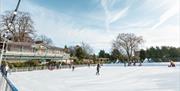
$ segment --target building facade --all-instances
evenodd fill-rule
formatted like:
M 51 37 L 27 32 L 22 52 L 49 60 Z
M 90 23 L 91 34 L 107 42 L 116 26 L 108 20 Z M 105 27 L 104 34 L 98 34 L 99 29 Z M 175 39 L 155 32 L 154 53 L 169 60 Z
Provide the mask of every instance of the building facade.
M 58 47 L 46 45 L 45 44 L 36 42 L 36 43 L 19 42 L 9 42 L 5 44 L 4 49 L 3 60 L 12 61 L 34 60 L 47 61 L 52 61 L 50 60 L 57 61 L 62 61 L 69 60 L 70 56 L 69 54 L 65 53 L 63 49 Z M 0 49 L 1 51 L 3 47 L 3 43 L 1 41 L 0 45 Z

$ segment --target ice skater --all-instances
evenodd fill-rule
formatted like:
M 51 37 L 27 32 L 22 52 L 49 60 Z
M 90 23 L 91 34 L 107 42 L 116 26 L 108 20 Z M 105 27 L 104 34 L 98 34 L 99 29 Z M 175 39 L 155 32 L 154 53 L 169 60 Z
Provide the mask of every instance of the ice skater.
M 60 70 L 62 67 L 62 61 L 59 65 Z
M 96 75 L 100 75 L 99 71 L 100 73 L 100 64 L 98 63 L 96 68 L 97 70 Z
M 126 67 L 126 61 L 122 61 L 124 62 L 124 67 Z
M 1 67 L 0 67 L 2 75 L 5 75 L 5 66 L 6 66 L 2 61 Z
M 6 62 L 5 70 L 5 74 L 6 78 L 9 70 L 9 67 L 7 63 Z
M 76 66 L 72 65 L 72 71 L 74 71 L 75 67 Z
M 88 63 L 88 67 L 90 67 L 90 63 Z

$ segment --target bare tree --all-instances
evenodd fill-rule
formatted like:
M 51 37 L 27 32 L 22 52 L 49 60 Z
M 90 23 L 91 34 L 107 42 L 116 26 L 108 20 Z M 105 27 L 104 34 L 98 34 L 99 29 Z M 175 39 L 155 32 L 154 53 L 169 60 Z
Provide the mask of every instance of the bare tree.
M 13 16 L 13 12 L 11 11 L 6 11 L 4 16 L 3 14 L 1 17 L 0 23 L 0 27 L 1 33 L 8 30 L 9 31 L 11 32 L 12 36 L 11 35 L 11 40 L 15 42 L 31 42 L 33 41 L 32 36 L 33 36 L 35 31 L 33 26 L 33 22 L 31 18 L 29 13 L 25 12 L 17 12 L 17 15 L 12 24 L 11 21 Z
M 124 54 L 127 55 L 128 59 L 128 64 L 130 62 L 133 55 L 133 52 L 138 49 L 139 46 L 142 42 L 143 44 L 143 39 L 140 35 L 139 37 L 132 33 L 122 33 L 118 35 L 116 39 L 116 40 L 113 41 L 113 48 L 116 49 L 123 51 Z
M 88 57 L 93 54 L 93 50 L 91 46 L 88 44 L 84 42 L 82 42 L 81 45 L 82 49 L 86 56 L 87 57 Z
M 47 37 L 46 35 L 41 35 L 37 37 L 38 38 L 34 40 L 42 41 L 44 44 L 51 45 L 53 44 L 52 39 Z
M 75 56 L 76 50 L 76 46 L 69 46 L 68 49 L 68 54 L 69 52 L 71 57 Z
M 77 52 L 76 54 L 77 50 L 79 51 L 80 50 L 81 51 L 82 49 L 82 53 L 84 56 L 84 58 L 90 58 L 91 55 L 93 55 L 93 50 L 89 44 L 82 42 L 80 46 L 79 45 L 73 46 L 69 46 L 68 49 L 68 54 L 69 52 L 71 56 L 76 56 Z M 77 49 L 80 48 L 79 50 Z

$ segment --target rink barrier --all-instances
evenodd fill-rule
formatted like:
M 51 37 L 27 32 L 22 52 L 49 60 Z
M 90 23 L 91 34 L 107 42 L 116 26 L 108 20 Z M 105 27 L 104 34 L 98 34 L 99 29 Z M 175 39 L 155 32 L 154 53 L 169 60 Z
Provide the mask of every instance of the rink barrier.
M 26 67 L 16 68 L 10 69 L 10 72 L 8 73 L 14 72 L 18 72 L 31 71 L 42 70 L 46 70 L 49 68 L 46 66 L 41 66 L 39 67 Z M 65 69 L 72 68 L 68 65 L 62 65 L 61 68 L 54 67 L 54 70 L 63 69 Z M 82 65 L 75 65 L 75 67 L 88 67 L 88 65 L 86 64 Z M 97 64 L 91 64 L 91 66 L 95 66 Z
M 10 69 L 10 72 L 8 73 L 14 72 L 18 72 L 31 71 L 42 70 L 46 70 L 49 68 L 46 66 L 41 66 L 39 67 L 26 67 L 16 68 Z M 149 66 L 167 66 L 171 63 L 167 62 L 155 62 L 157 63 L 153 62 L 155 63 L 142 63 L 142 66 L 146 66 L 144 67 Z M 119 63 L 115 64 L 102 64 L 105 66 L 112 66 L 110 67 L 118 66 L 122 66 L 123 68 L 124 64 L 122 63 Z M 62 65 L 61 68 L 54 67 L 54 69 L 58 69 L 56 70 L 61 69 L 65 69 L 70 68 L 69 65 Z M 82 64 L 84 65 L 75 65 L 75 67 L 88 67 L 87 64 Z M 175 62 L 176 66 L 180 67 L 180 62 Z M 91 64 L 91 66 L 96 66 L 96 64 Z M 136 66 L 140 65 L 138 64 L 140 63 L 136 63 Z
M 18 91 L 18 90 L 6 76 L 0 74 L 1 75 L 0 78 L 0 91 Z
M 18 72 L 31 71 L 42 70 L 46 70 L 49 68 L 46 66 L 41 66 L 39 67 L 28 67 L 14 68 L 10 69 L 10 72 L 8 73 L 14 72 Z M 167 62 L 153 62 L 155 63 L 151 62 L 153 63 L 142 63 L 142 66 L 167 66 L 171 63 Z M 113 64 L 102 64 L 105 66 L 112 66 L 110 67 L 117 66 L 122 66 L 123 68 L 124 64 L 122 63 L 117 63 Z M 54 67 L 54 69 L 58 69 L 56 70 L 61 69 L 65 69 L 70 68 L 69 65 L 62 65 L 61 68 Z M 75 67 L 88 67 L 87 64 L 82 64 L 84 65 L 75 65 Z M 175 62 L 176 66 L 180 67 L 180 62 Z M 96 66 L 96 64 L 91 64 L 91 66 Z M 140 65 L 138 64 L 140 63 L 136 63 L 136 66 Z

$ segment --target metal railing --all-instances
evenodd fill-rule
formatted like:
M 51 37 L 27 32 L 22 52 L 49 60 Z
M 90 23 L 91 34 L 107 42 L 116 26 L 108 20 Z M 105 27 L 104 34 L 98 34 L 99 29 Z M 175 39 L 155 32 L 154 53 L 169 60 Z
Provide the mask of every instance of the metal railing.
M 48 66 L 44 66 L 34 67 L 26 67 L 14 68 L 10 69 L 10 72 L 17 72 L 30 71 L 42 70 L 46 70 L 51 68 L 56 70 L 61 69 L 70 69 L 71 68 L 70 65 L 62 65 L 61 67 L 53 66 L 49 68 Z M 75 65 L 76 68 L 81 67 L 88 67 L 88 65 L 86 64 L 82 65 Z M 96 65 L 95 64 L 91 64 L 92 67 Z
M 20 56 L 18 55 L 25 56 L 63 56 L 66 54 L 64 53 L 47 53 L 43 52 L 45 53 L 33 52 L 28 52 L 22 51 L 24 52 L 12 51 L 6 51 L 5 55 L 11 55 Z
M 11 82 L 6 76 L 0 74 L 0 91 L 18 91 L 18 90 Z
M 51 53 L 42 53 L 28 52 L 20 52 L 10 51 L 6 51 L 5 54 L 4 52 L 2 57 L 5 57 L 7 59 L 12 60 L 16 59 L 14 60 L 20 60 L 35 59 L 48 59 L 61 60 L 65 60 L 69 59 L 69 54 L 63 53 L 57 54 L 53 53 L 55 54 Z

